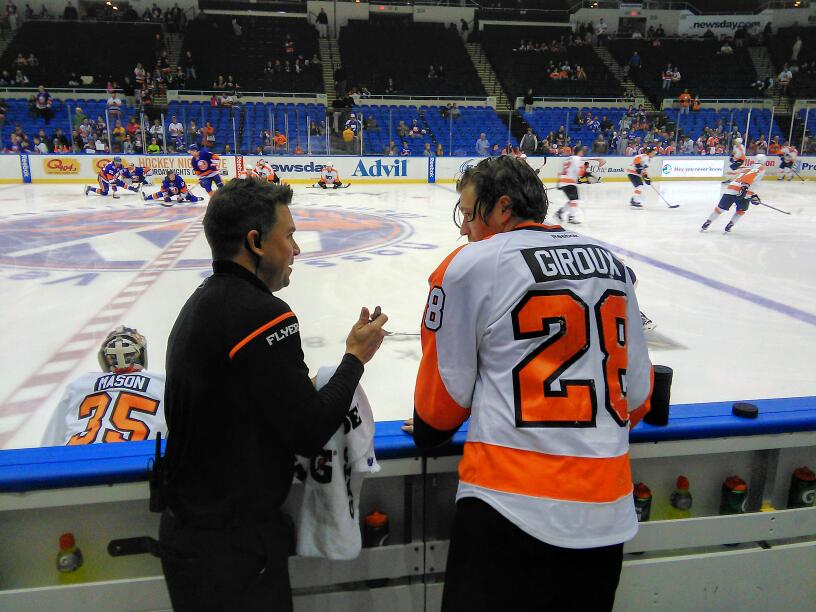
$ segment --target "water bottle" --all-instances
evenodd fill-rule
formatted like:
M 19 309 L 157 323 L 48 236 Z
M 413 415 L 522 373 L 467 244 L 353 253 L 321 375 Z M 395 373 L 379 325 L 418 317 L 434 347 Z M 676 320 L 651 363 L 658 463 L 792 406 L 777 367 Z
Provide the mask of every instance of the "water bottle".
M 389 535 L 389 525 L 388 516 L 384 513 L 374 510 L 365 517 L 364 544 L 365 547 L 376 547 L 386 545 Z
M 650 516 L 652 500 L 652 493 L 648 486 L 643 483 L 637 483 L 634 487 L 633 495 L 635 508 L 638 522 L 645 522 L 649 520 Z
M 748 488 L 746 482 L 736 475 L 730 477 L 725 480 L 722 486 L 722 494 L 719 515 L 741 514 L 746 512 L 745 506 L 747 501 Z
M 56 566 L 59 573 L 59 582 L 63 584 L 68 584 L 82 582 L 85 580 L 82 551 L 76 546 L 75 539 L 73 533 L 65 533 L 60 536 L 59 541 L 60 550 L 56 558 Z
M 689 491 L 689 479 L 682 475 L 677 478 L 675 491 L 671 494 L 670 501 L 670 507 L 667 513 L 669 519 L 691 518 L 692 497 Z
M 804 466 L 796 469 L 792 475 L 787 508 L 797 508 L 810 507 L 814 506 L 814 500 L 816 497 L 816 474 L 806 466 Z

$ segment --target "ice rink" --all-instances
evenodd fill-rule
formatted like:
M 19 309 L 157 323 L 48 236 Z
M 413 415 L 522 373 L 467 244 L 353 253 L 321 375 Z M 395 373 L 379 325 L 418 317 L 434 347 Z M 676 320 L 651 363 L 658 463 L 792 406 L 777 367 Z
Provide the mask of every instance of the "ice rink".
M 582 187 L 586 218 L 578 230 L 607 243 L 637 272 L 640 307 L 658 326 L 647 334 L 653 362 L 674 368 L 672 403 L 816 395 L 816 183 L 764 181 L 759 191 L 764 201 L 792 212 L 789 216 L 755 205 L 730 235 L 722 235 L 728 212 L 704 235 L 698 229 L 718 201 L 721 185 L 712 181 L 655 183 L 665 198 L 681 207 L 671 210 L 648 188 L 645 210 L 629 209 L 629 183 L 606 183 Z M 95 351 L 107 331 L 120 323 L 135 327 L 148 337 L 150 370 L 163 370 L 167 335 L 182 304 L 210 270 L 209 250 L 200 223 L 206 206 L 146 207 L 138 195 L 128 194 L 117 200 L 83 196 L 81 185 L 12 185 L 0 187 L 0 340 L 0 448 L 38 446 L 46 423 L 67 382 L 82 372 L 98 370 Z M 460 242 L 451 214 L 456 197 L 453 185 L 353 185 L 347 190 L 325 192 L 296 184 L 293 206 L 302 253 L 295 262 L 291 285 L 279 294 L 298 315 L 307 362 L 314 373 L 319 366 L 335 364 L 343 354 L 345 337 L 363 305 L 381 305 L 390 318 L 388 330 L 418 334 L 430 271 Z M 421 348 L 417 336 L 392 336 L 367 368 L 363 381 L 378 421 L 411 417 L 413 386 Z M 552 211 L 564 202 L 561 193 L 549 190 Z

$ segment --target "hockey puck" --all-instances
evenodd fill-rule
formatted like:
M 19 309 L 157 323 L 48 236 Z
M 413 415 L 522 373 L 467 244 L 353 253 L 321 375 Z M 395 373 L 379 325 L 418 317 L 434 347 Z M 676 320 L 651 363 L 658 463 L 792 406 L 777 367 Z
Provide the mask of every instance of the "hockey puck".
M 744 402 L 737 402 L 732 407 L 732 414 L 736 417 L 753 419 L 758 417 L 759 411 L 758 407 L 753 404 Z

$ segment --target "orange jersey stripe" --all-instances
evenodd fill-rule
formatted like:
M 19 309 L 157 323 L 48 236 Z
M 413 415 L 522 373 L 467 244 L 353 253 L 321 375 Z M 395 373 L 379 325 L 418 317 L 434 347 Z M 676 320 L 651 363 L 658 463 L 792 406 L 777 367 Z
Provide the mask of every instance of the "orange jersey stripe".
M 293 312 L 289 311 L 268 322 L 252 332 L 234 346 L 229 353 L 229 358 L 233 359 L 236 353 L 247 344 L 262 333 L 286 319 L 295 316 Z
M 422 420 L 433 428 L 444 431 L 456 428 L 462 424 L 470 415 L 470 409 L 461 406 L 455 402 L 448 392 L 438 370 L 438 357 L 436 347 L 436 334 L 421 325 L 422 357 L 415 386 L 414 401 L 415 410 Z M 429 278 L 430 287 L 441 286 L 445 271 L 458 252 L 467 245 L 463 245 L 450 253 Z
M 589 503 L 608 503 L 616 501 L 632 492 L 632 484 L 629 453 L 609 458 L 559 456 L 479 442 L 466 442 L 463 457 L 459 466 L 459 478 L 464 482 L 498 491 L 534 497 L 555 499 Z

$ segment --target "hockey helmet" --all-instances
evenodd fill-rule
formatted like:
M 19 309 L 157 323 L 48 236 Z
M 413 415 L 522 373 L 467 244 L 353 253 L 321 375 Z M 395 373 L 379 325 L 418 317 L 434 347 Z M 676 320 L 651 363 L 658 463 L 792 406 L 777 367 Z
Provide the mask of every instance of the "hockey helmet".
M 199 147 L 198 146 L 194 144 L 190 144 L 187 148 L 188 151 L 198 151 L 199 149 Z
M 353 111 L 350 115 L 350 118 L 354 119 L 355 117 L 356 119 L 356 115 Z
M 738 137 L 736 139 L 735 137 L 733 142 L 736 144 L 742 144 L 743 141 L 742 138 Z
M 108 334 L 102 343 L 98 355 L 98 359 L 101 369 L 106 372 L 116 372 L 129 369 L 136 370 L 142 370 L 147 368 L 147 357 L 146 338 L 135 329 L 124 326 L 119 326 Z
M 118 164 L 122 164 L 122 157 L 120 156 L 114 156 L 113 161 L 114 163 Z
M 644 153 L 648 154 L 649 153 L 656 152 L 657 148 L 651 145 L 648 145 L 644 147 Z
M 766 157 L 765 155 L 760 153 L 755 156 L 755 163 L 760 164 L 764 166 L 765 165 Z
M 178 171 L 172 168 L 169 168 L 167 172 L 167 176 L 176 175 L 178 174 Z

